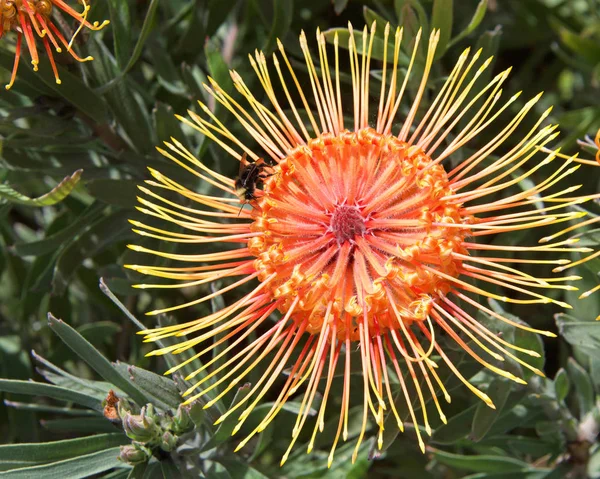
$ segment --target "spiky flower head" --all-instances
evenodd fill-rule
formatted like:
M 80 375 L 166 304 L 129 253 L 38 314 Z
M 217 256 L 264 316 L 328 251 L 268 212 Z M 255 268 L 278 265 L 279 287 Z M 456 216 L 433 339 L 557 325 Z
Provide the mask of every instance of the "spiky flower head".
M 201 102 L 202 114 L 178 119 L 206 136 L 242 165 L 242 173 L 236 181 L 208 168 L 174 137 L 159 152 L 220 192 L 217 196 L 198 193 L 153 169 L 138 210 L 171 226 L 167 230 L 132 220 L 139 234 L 164 241 L 197 245 L 197 254 L 176 254 L 131 245 L 133 250 L 180 262 L 181 266 L 128 265 L 142 274 L 173 280 L 174 284 L 142 284 L 140 288 L 194 288 L 219 282 L 210 294 L 148 314 L 155 315 L 198 305 L 242 287 L 251 291 L 213 313 L 187 323 L 144 331 L 147 342 L 169 337 L 183 338 L 177 344 L 152 352 L 156 355 L 175 354 L 199 346 L 200 352 L 167 372 L 171 373 L 214 349 L 214 357 L 187 378 L 196 382 L 185 394 L 188 402 L 209 394 L 208 408 L 239 384 L 262 361 L 262 375 L 245 398 L 218 419 L 238 414 L 237 432 L 269 389 L 279 391 L 270 409 L 239 446 L 267 427 L 291 396 L 299 394 L 300 407 L 285 460 L 306 424 L 319 389 L 322 397 L 307 447 L 312 450 L 317 433 L 324 428 L 326 410 L 333 395 L 339 400 L 339 420 L 329 459 L 330 465 L 340 437 L 347 440 L 351 387 L 362 389 L 362 420 L 354 457 L 363 439 L 370 414 L 378 426 L 380 448 L 385 414 L 393 414 L 401 431 L 404 425 L 394 401 L 391 380 L 394 374 L 409 413 L 408 420 L 432 433 L 425 403 L 430 397 L 441 420 L 446 422 L 438 396 L 451 400 L 436 368 L 442 362 L 489 407 L 495 407 L 489 397 L 463 377 L 439 343 L 440 334 L 452 340 L 485 367 L 515 382 L 525 381 L 491 362 L 511 358 L 539 375 L 543 373 L 519 358 L 516 353 L 538 354 L 511 344 L 475 319 L 478 310 L 502 322 L 534 333 L 555 336 L 517 323 L 478 302 L 478 296 L 516 304 L 554 303 L 569 308 L 548 291 L 574 288 L 563 283 L 570 277 L 538 278 L 518 270 L 520 265 L 535 263 L 566 264 L 568 260 L 551 257 L 558 252 L 589 250 L 573 246 L 575 239 L 535 246 L 516 246 L 487 241 L 496 235 L 578 219 L 582 214 L 565 211 L 567 206 L 585 202 L 587 197 L 569 197 L 579 186 L 556 187 L 579 167 L 569 159 L 562 161 L 554 151 L 544 155 L 540 150 L 557 136 L 556 125 L 540 127 L 551 111 L 547 110 L 524 132 L 522 123 L 541 96 L 528 100 L 512 119 L 501 125 L 497 118 L 516 102 L 518 94 L 503 100 L 502 87 L 510 71 L 506 70 L 481 87 L 475 86 L 492 59 L 477 67 L 481 52 L 464 51 L 427 110 L 420 110 L 440 33 L 435 30 L 423 46 L 420 33 L 407 41 L 414 46 L 404 74 L 399 65 L 403 29 L 396 30 L 392 48 L 388 52 L 389 24 L 383 32 L 384 58 L 380 87 L 372 88 L 371 57 L 376 25 L 360 37 L 351 31 L 348 46 L 352 95 L 342 92 L 341 54 L 337 35 L 330 52 L 324 34 L 317 32 L 318 63 L 311 56 L 304 33 L 299 37 L 311 86 L 304 88 L 281 44 L 270 65 L 260 51 L 250 61 L 271 104 L 262 104 L 234 70 L 230 76 L 246 107 L 211 79 L 207 91 L 247 131 L 250 141 L 239 138 Z M 450 160 L 473 139 L 484 134 L 488 142 L 454 166 Z M 556 166 L 542 181 L 517 191 L 512 187 L 552 165 Z M 351 358 L 355 353 L 360 360 L 363 375 L 353 376 Z M 411 103 L 404 108 L 409 81 L 416 92 Z M 331 387 L 336 374 L 344 377 L 342 390 Z M 417 66 L 417 51 L 426 48 L 426 59 Z M 419 426 L 414 427 L 421 450 L 425 450 Z M 160 192 L 180 195 L 181 201 L 172 201 Z M 503 252 L 513 252 L 522 257 L 508 260 Z M 539 260 L 537 253 L 550 253 L 551 258 Z M 345 110 L 353 113 L 351 122 L 344 117 Z M 205 244 L 218 250 L 208 253 Z
M 63 0 L 0 0 L 0 39 L 13 30 L 17 32 L 17 40 L 15 50 L 15 61 L 10 81 L 6 86 L 7 90 L 11 88 L 16 78 L 22 50 L 22 42 L 24 36 L 34 71 L 38 71 L 39 57 L 36 44 L 36 36 L 41 39 L 51 64 L 57 84 L 61 83 L 52 51 L 53 47 L 57 53 L 61 53 L 63 46 L 76 61 L 83 62 L 93 60 L 91 56 L 81 58 L 72 49 L 73 43 L 78 33 L 85 27 L 91 30 L 99 30 L 108 24 L 108 20 L 101 23 L 97 22 L 89 23 L 87 19 L 91 0 L 77 0 L 83 6 L 83 10 L 80 14 Z M 75 19 L 78 23 L 77 29 L 69 42 L 51 18 L 55 8 Z

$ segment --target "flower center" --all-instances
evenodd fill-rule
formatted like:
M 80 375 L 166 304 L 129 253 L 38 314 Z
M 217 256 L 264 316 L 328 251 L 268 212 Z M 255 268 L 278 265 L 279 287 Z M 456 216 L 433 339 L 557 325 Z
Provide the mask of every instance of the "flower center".
M 434 300 L 448 291 L 462 264 L 460 256 L 468 254 L 462 240 L 469 234 L 469 217 L 462 214 L 461 206 L 445 199 L 452 193 L 445 170 L 420 150 L 392 136 L 384 136 L 367 127 L 357 132 L 345 131 L 338 135 L 326 134 L 295 149 L 273 168 L 273 174 L 264 182 L 263 193 L 256 202 L 251 230 L 260 234 L 250 240 L 247 246 L 256 257 L 255 266 L 261 281 L 266 282 L 282 313 L 293 309 L 293 318 L 298 322 L 308 322 L 307 331 L 315 334 L 333 321 L 341 338 L 349 329 L 351 338 L 358 338 L 356 324 L 360 321 L 380 330 L 393 329 L 427 318 Z
M 365 221 L 360 212 L 359 208 L 355 206 L 339 205 L 335 209 L 331 217 L 330 228 L 333 234 L 335 235 L 338 245 L 340 245 L 347 241 L 354 242 L 355 236 L 363 236 L 366 230 Z

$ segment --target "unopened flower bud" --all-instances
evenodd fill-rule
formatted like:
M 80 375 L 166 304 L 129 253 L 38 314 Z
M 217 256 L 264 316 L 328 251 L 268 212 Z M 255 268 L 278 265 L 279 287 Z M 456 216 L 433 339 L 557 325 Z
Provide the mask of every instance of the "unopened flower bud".
M 132 412 L 136 411 L 135 407 L 132 405 L 130 401 L 125 398 L 119 398 L 117 406 L 118 414 L 121 419 L 123 419 L 127 414 L 131 414 Z
M 173 417 L 172 422 L 171 428 L 175 434 L 180 435 L 189 431 L 193 429 L 194 425 L 191 419 L 189 412 L 189 407 L 180 405 L 175 416 Z
M 178 438 L 170 432 L 169 431 L 165 431 L 162 436 L 160 446 L 165 452 L 169 452 L 176 448 Z
M 152 452 L 147 448 L 143 446 L 137 445 L 128 445 L 124 446 L 121 446 L 120 451 L 119 460 L 127 464 L 134 466 L 148 461 L 152 454 Z
M 161 431 L 160 427 L 157 424 L 156 418 L 153 413 L 153 408 L 149 407 L 144 407 L 139 415 L 126 414 L 123 420 L 123 427 L 125 432 L 129 438 L 137 442 L 145 444 L 154 443 L 158 441 Z

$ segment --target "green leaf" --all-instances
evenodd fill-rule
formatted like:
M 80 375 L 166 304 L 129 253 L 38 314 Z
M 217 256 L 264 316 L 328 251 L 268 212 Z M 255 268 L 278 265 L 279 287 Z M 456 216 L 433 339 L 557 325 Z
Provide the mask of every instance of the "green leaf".
M 569 358 L 567 365 L 567 370 L 570 378 L 577 392 L 577 398 L 579 406 L 580 418 L 582 418 L 593 409 L 595 396 L 591 379 L 585 369 L 576 362 L 573 358 Z
M 600 322 L 592 321 L 580 321 L 573 317 L 560 312 L 555 317 L 556 323 L 561 336 L 574 347 L 581 348 L 587 352 L 593 354 L 600 350 Z
M 440 30 L 440 35 L 435 57 L 440 59 L 444 54 L 445 52 L 452 33 L 453 11 L 453 6 L 454 0 L 434 0 L 432 13 L 431 28 Z
M 129 5 L 127 1 L 117 0 L 111 0 L 107 1 L 110 12 L 111 22 L 111 29 L 113 34 L 115 55 L 119 66 L 122 71 L 125 66 L 130 55 L 131 45 L 131 20 L 130 16 Z
M 29 381 L 0 379 L 0 391 L 11 393 L 38 396 L 69 402 L 73 402 L 91 408 L 102 413 L 103 409 L 101 402 L 96 398 L 68 389 L 62 387 Z
M 145 473 L 148 467 L 148 462 L 146 462 L 137 465 L 132 469 L 127 477 L 127 479 L 143 479 L 147 477 Z
M 374 22 L 376 22 L 378 30 L 385 27 L 386 24 L 389 23 L 385 18 L 373 10 L 364 5 L 363 10 L 363 16 L 368 27 Z
M 109 470 L 118 467 L 123 467 L 123 463 L 118 460 L 120 449 L 119 447 L 114 447 L 97 452 L 65 460 L 43 465 L 22 468 L 4 472 L 0 472 L 0 477 L 6 477 L 12 479 L 29 479 L 34 478 L 55 479 L 77 479 L 89 477 Z
M 99 219 L 73 239 L 66 247 L 61 250 L 57 259 L 52 280 L 53 294 L 60 295 L 64 293 L 74 274 L 79 269 L 86 258 L 93 258 L 104 250 L 113 246 L 117 241 L 135 235 L 130 230 L 130 225 L 127 221 L 131 214 L 129 210 L 119 210 Z
M 477 442 L 484 438 L 496 420 L 500 417 L 512 389 L 513 383 L 509 380 L 499 377 L 495 377 L 488 388 L 487 393 L 490 397 L 495 405 L 496 409 L 492 409 L 484 403 L 479 403 L 473 419 L 470 439 Z
M 136 186 L 140 183 L 135 180 L 102 178 L 89 181 L 85 183 L 85 187 L 93 197 L 105 203 L 117 206 L 132 208 L 136 206 L 137 202 L 136 197 L 139 191 Z
M 294 5 L 293 0 L 273 0 L 273 16 L 269 36 L 262 50 L 269 53 L 275 46 L 277 38 L 283 38 L 287 33 L 291 25 L 293 17 Z
M 429 21 L 427 13 L 420 0 L 394 0 L 394 8 L 400 25 L 404 27 L 404 35 L 408 35 L 408 38 L 413 39 L 420 27 L 422 30 L 422 37 L 426 39 L 429 37 Z M 409 52 L 411 41 L 405 43 L 405 49 Z
M 445 445 L 452 444 L 468 436 L 472 429 L 473 419 L 480 405 L 477 403 L 465 409 L 448 420 L 447 424 L 438 427 L 434 432 L 431 439 L 433 443 Z
M 45 94 L 55 97 L 62 98 L 100 125 L 107 121 L 108 115 L 106 104 L 101 96 L 95 91 L 88 86 L 79 78 L 64 68 L 59 67 L 59 72 L 61 84 L 57 84 L 49 62 L 46 57 L 40 57 L 40 62 L 39 71 L 33 74 L 44 84 L 48 92 Z M 31 66 L 24 62 L 19 72 L 19 78 L 23 75 L 24 71 L 32 71 Z M 5 52 L 2 52 L 0 61 L 6 68 L 8 63 L 12 66 L 13 60 L 4 59 Z
M 120 389 L 139 405 L 141 406 L 149 402 L 149 397 L 134 384 L 121 375 L 109 361 L 95 348 L 73 328 L 62 321 L 56 318 L 49 312 L 48 319 L 50 328 L 77 354 L 93 369 L 103 378 Z
M 57 251 L 60 247 L 64 246 L 67 241 L 73 238 L 76 234 L 84 229 L 99 218 L 103 210 L 106 206 L 99 202 L 94 202 L 76 219 L 68 224 L 69 225 L 58 232 L 47 237 L 41 240 L 25 243 L 17 243 L 10 249 L 20 256 L 39 256 Z
M 219 463 L 225 468 L 231 479 L 269 479 L 268 477 L 252 467 L 248 464 L 234 457 L 229 457 L 225 459 L 219 459 Z
M 50 431 L 62 433 L 96 434 L 99 433 L 115 433 L 119 428 L 103 417 L 81 417 L 77 418 L 45 420 L 40 421 L 41 425 L 46 429 Z
M 68 196 L 73 190 L 79 181 L 83 170 L 79 169 L 71 175 L 66 177 L 54 188 L 48 193 L 36 198 L 30 198 L 16 191 L 7 184 L 0 185 L 0 199 L 8 200 L 10 202 L 30 206 L 38 206 L 38 207 L 55 205 Z
M 59 407 L 33 403 L 27 403 L 4 400 L 4 404 L 8 407 L 23 410 L 35 412 L 45 412 L 55 414 L 75 416 L 85 416 L 98 417 L 99 413 L 96 411 L 66 407 Z
M 187 137 L 183 132 L 181 127 L 182 123 L 175 118 L 175 114 L 172 106 L 159 102 L 157 102 L 153 112 L 154 125 L 159 141 L 166 141 L 172 137 L 176 138 L 184 144 L 190 150 L 190 146 L 187 141 Z
M 479 25 L 483 19 L 487 10 L 488 0 L 480 0 L 475 12 L 470 22 L 464 30 L 462 31 L 448 43 L 448 48 L 449 48 L 467 36 L 475 30 Z
M 334 10 L 336 14 L 336 15 L 340 15 L 346 8 L 349 2 L 349 0 L 333 0 L 334 6 Z
M 569 392 L 570 386 L 570 381 L 567 373 L 564 368 L 560 368 L 555 377 L 554 381 L 554 385 L 557 401 L 561 402 L 565 400 Z
M 230 92 L 234 91 L 234 87 L 233 82 L 229 73 L 229 68 L 223 58 L 222 53 L 215 42 L 210 41 L 206 43 L 204 49 L 205 57 L 207 62 L 210 75 L 223 90 Z
M 128 371 L 131 376 L 133 382 L 141 388 L 155 403 L 159 401 L 171 408 L 176 409 L 182 401 L 179 391 L 172 380 L 149 371 L 133 366 L 129 366 Z
M 142 53 L 145 43 L 155 24 L 154 22 L 157 9 L 159 5 L 159 0 L 151 0 L 148 10 L 146 14 L 142 28 L 132 54 L 124 69 L 118 76 L 101 87 L 98 91 L 104 93 L 109 90 L 126 77 L 125 74 L 129 72 L 135 65 Z M 120 0 L 116 0 L 118 4 Z
M 563 26 L 558 26 L 554 28 L 557 30 L 562 42 L 574 52 L 579 55 L 592 65 L 595 65 L 600 62 L 600 47 L 596 41 L 574 32 Z
M 497 55 L 499 49 L 501 36 L 502 36 L 502 29 L 500 25 L 492 30 L 484 32 L 478 39 L 474 51 L 482 50 L 482 53 L 480 57 L 480 61 L 483 62 L 489 58 Z M 490 80 L 494 64 L 494 60 L 490 65 L 480 76 L 480 84 L 486 83 Z M 469 77 L 464 81 L 470 81 L 474 73 L 472 71 Z
M 236 427 L 238 420 L 236 414 L 230 414 L 224 421 L 220 423 L 216 432 L 202 447 L 200 451 L 206 451 L 216 447 L 230 438 L 235 427 Z M 237 390 L 234 398 L 229 408 L 230 409 L 245 398 L 251 389 L 250 383 L 246 383 Z
M 437 450 L 432 452 L 436 460 L 443 464 L 460 469 L 476 472 L 518 472 L 528 467 L 527 463 L 513 458 L 490 455 L 467 455 L 455 454 Z
M 88 454 L 122 445 L 128 444 L 130 441 L 123 433 L 111 433 L 73 439 L 43 443 L 2 445 L 0 448 L 0 471 L 30 466 L 63 460 Z

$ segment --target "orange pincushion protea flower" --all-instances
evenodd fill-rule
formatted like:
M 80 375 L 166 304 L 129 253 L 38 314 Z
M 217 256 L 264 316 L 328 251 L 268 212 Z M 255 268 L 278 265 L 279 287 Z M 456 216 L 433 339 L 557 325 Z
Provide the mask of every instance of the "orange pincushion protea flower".
M 105 20 L 101 25 L 97 22 L 91 23 L 86 20 L 90 7 L 87 0 L 78 0 L 84 7 L 83 13 L 79 13 L 62 0 L 0 0 L 0 38 L 10 31 L 17 31 L 17 40 L 15 52 L 15 60 L 10 82 L 5 86 L 7 90 L 11 88 L 16 78 L 21 54 L 23 36 L 24 36 L 31 58 L 34 71 L 38 71 L 39 58 L 35 39 L 35 35 L 41 38 L 51 64 L 57 84 L 61 83 L 52 52 L 53 47 L 58 53 L 62 52 L 61 43 L 69 53 L 76 61 L 83 62 L 94 59 L 90 56 L 83 58 L 79 57 L 72 49 L 74 39 L 79 31 L 84 27 L 94 30 L 99 30 L 110 22 Z M 69 43 L 64 36 L 51 19 L 53 8 L 57 8 L 78 21 L 80 25 Z
M 568 259 L 505 259 L 495 252 L 539 252 L 591 251 L 571 246 L 576 239 L 538 246 L 505 246 L 477 241 L 499 233 L 536 228 L 581 217 L 563 210 L 588 198 L 567 196 L 578 186 L 557 190 L 553 187 L 578 168 L 571 160 L 559 161 L 555 151 L 543 156 L 540 150 L 557 136 L 556 126 L 539 127 L 550 109 L 515 143 L 516 130 L 541 96 L 532 99 L 482 147 L 453 168 L 444 161 L 485 130 L 489 130 L 518 94 L 499 105 L 502 86 L 510 71 L 502 72 L 477 91 L 474 86 L 491 59 L 475 69 L 480 53 L 464 52 L 427 111 L 419 112 L 440 32 L 434 30 L 427 46 L 427 55 L 415 98 L 406 115 L 397 114 L 415 64 L 421 33 L 416 36 L 408 70 L 403 80 L 398 66 L 402 29 L 396 31 L 393 53 L 388 51 L 389 24 L 384 33 L 385 56 L 391 53 L 392 69 L 384 61 L 376 122 L 370 125 L 370 56 L 376 27 L 364 31 L 360 51 L 352 33 L 348 42 L 353 96 L 342 101 L 337 35 L 333 46 L 334 68 L 330 67 L 324 34 L 317 32 L 320 71 L 310 55 L 304 34 L 299 37 L 312 87 L 305 92 L 280 42 L 271 71 L 262 52 L 250 60 L 271 104 L 262 105 L 235 71 L 230 74 L 236 87 L 248 103 L 248 110 L 212 80 L 208 92 L 235 117 L 259 147 L 254 151 L 201 103 L 203 117 L 189 111 L 191 119 L 178 118 L 210 139 L 245 166 L 241 177 L 236 181 L 209 169 L 174 138 L 159 152 L 223 193 L 212 197 L 191 190 L 153 169 L 138 210 L 184 230 L 174 232 L 132 220 L 139 234 L 161 240 L 199 245 L 198 254 L 173 254 L 131 245 L 131 249 L 189 264 L 175 267 L 128 265 L 140 273 L 174 280 L 177 284 L 142 284 L 140 288 L 189 288 L 230 278 L 230 283 L 190 302 L 147 313 L 154 315 L 197 305 L 251 283 L 252 291 L 218 311 L 188 323 L 143 331 L 147 341 L 186 336 L 178 344 L 152 352 L 156 355 L 176 354 L 209 341 L 194 357 L 167 372 L 171 373 L 224 343 L 226 347 L 186 379 L 190 380 L 223 359 L 184 394 L 189 402 L 217 389 L 207 408 L 241 382 L 251 369 L 271 355 L 262 375 L 245 398 L 217 420 L 239 413 L 237 432 L 255 407 L 280 378 L 283 384 L 269 412 L 239 445 L 238 449 L 269 424 L 292 395 L 301 393 L 300 408 L 284 462 L 306 423 L 322 377 L 325 383 L 308 447 L 311 451 L 317 432 L 323 430 L 325 414 L 331 396 L 341 397 L 338 426 L 329 459 L 330 465 L 340 437 L 347 440 L 351 381 L 351 353 L 361 358 L 363 398 L 362 426 L 356 443 L 355 458 L 371 415 L 378 425 L 381 448 L 384 413 L 393 413 L 401 431 L 404 427 L 393 398 L 389 375 L 395 372 L 412 421 L 431 433 L 425 401 L 430 396 L 441 419 L 446 422 L 437 395 L 451 399 L 436 370 L 433 353 L 474 393 L 493 408 L 491 399 L 462 376 L 435 338 L 441 331 L 487 368 L 520 384 L 525 381 L 486 360 L 511 358 L 539 375 L 543 373 L 515 356 L 516 351 L 535 357 L 539 354 L 510 344 L 476 320 L 472 311 L 480 310 L 502 322 L 528 331 L 555 336 L 511 321 L 474 300 L 473 293 L 517 304 L 553 303 L 570 306 L 543 294 L 551 288 L 576 289 L 560 283 L 574 278 L 536 278 L 508 265 L 524 263 L 567 264 Z M 559 166 L 541 182 L 524 191 L 509 193 L 510 188 L 554 161 Z M 159 195 L 165 189 L 199 205 L 188 207 Z M 343 390 L 331 388 L 336 369 L 343 370 Z M 486 291 L 485 284 L 502 287 L 511 297 Z M 353 124 L 348 125 L 342 113 L 347 106 L 353 110 Z M 220 252 L 202 252 L 204 243 L 222 248 Z M 411 391 L 415 391 L 422 411 L 414 410 Z M 415 428 L 421 450 L 425 449 L 419 428 Z M 514 147 L 502 148 L 509 136 Z M 275 324 L 267 318 L 279 311 Z M 239 202 L 250 204 L 240 211 Z

